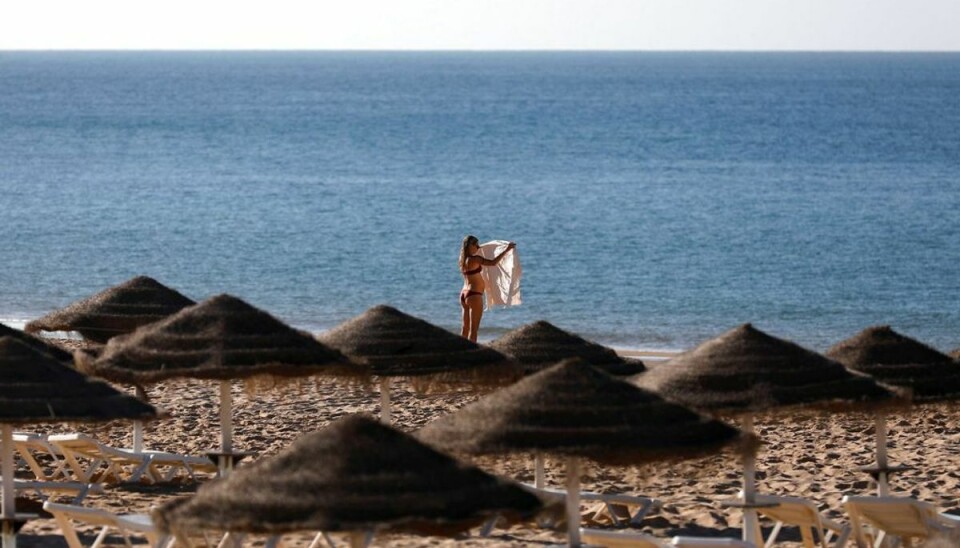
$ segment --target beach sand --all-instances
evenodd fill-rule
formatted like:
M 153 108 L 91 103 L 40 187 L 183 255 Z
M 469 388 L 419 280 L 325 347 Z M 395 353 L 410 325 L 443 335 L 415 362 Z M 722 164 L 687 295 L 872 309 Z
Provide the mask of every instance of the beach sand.
M 857 468 L 874 463 L 873 418 L 860 414 L 836 416 L 758 417 L 757 430 L 764 443 L 757 460 L 759 493 L 801 496 L 816 502 L 830 517 L 846 522 L 840 503 L 844 494 L 873 495 L 877 489 L 872 479 Z M 662 500 L 663 508 L 648 515 L 639 531 L 667 539 L 675 535 L 694 535 L 740 537 L 740 511 L 724 508 L 719 501 L 734 496 L 742 486 L 741 463 L 732 455 L 720 455 L 696 460 L 625 468 L 583 466 L 582 486 L 585 490 L 645 495 Z M 379 394 L 376 387 L 345 386 L 329 380 L 311 380 L 260 391 L 247 391 L 241 382 L 234 383 L 234 448 L 264 456 L 273 455 L 304 433 L 316 430 L 339 418 L 352 413 L 379 414 Z M 960 515 L 960 406 L 940 405 L 888 416 L 890 462 L 912 467 L 892 480 L 891 493 L 917 497 Z M 145 435 L 146 448 L 197 455 L 219 447 L 218 386 L 206 381 L 174 381 L 147 388 L 150 401 L 170 413 L 170 418 L 147 425 Z M 470 537 L 451 539 L 404 536 L 376 536 L 373 546 L 468 546 L 541 545 L 562 542 L 565 534 L 528 525 L 496 530 L 489 538 Z M 395 382 L 392 395 L 394 424 L 408 432 L 479 397 L 472 393 L 419 395 L 405 382 Z M 195 492 L 197 483 L 166 485 L 114 485 L 88 497 L 84 504 L 118 513 L 142 513 L 161 502 Z M 17 430 L 47 432 L 83 431 L 115 447 L 131 447 L 133 431 L 129 423 L 116 422 L 103 425 L 27 424 Z M 66 546 L 53 519 L 40 519 L 27 523 L 18 539 L 20 546 Z M 533 482 L 533 459 L 475 459 L 480 468 L 525 482 Z M 547 485 L 561 487 L 564 481 L 562 464 L 547 460 Z M 800 546 L 798 531 L 786 528 L 780 535 L 782 546 Z M 308 544 L 309 535 L 284 537 L 298 546 Z M 92 541 L 92 528 L 81 528 L 87 542 Z M 123 543 L 120 537 L 110 537 L 110 542 Z

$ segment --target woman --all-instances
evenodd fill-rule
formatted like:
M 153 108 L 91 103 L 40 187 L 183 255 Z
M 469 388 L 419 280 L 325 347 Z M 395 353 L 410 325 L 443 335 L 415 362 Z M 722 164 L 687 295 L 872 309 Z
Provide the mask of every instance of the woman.
M 484 307 L 483 298 L 485 287 L 485 282 L 481 274 L 483 267 L 497 265 L 509 251 L 515 247 L 515 243 L 511 242 L 499 255 L 492 259 L 486 259 L 479 254 L 480 248 L 478 239 L 474 236 L 468 235 L 463 239 L 459 260 L 459 266 L 464 279 L 464 285 L 459 297 L 462 309 L 462 336 L 476 343 L 478 330 Z

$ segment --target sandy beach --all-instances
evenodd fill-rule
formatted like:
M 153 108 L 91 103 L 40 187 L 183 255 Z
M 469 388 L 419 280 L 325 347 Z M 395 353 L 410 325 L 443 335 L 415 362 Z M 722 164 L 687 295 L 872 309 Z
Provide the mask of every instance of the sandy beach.
M 761 493 L 801 496 L 816 502 L 829 516 L 846 523 L 840 502 L 845 494 L 872 495 L 877 491 L 873 480 L 857 468 L 874 463 L 873 418 L 860 414 L 771 417 L 758 418 L 757 430 L 764 444 L 758 456 L 758 486 Z M 663 507 L 648 516 L 639 530 L 666 539 L 676 535 L 740 537 L 740 511 L 723 508 L 721 501 L 736 494 L 741 487 L 740 462 L 731 455 L 720 455 L 699 460 L 622 468 L 584 467 L 583 488 L 590 491 L 640 494 L 661 499 Z M 256 392 L 246 390 L 242 383 L 234 383 L 234 441 L 236 448 L 265 457 L 278 452 L 302 434 L 316 430 L 341 417 L 354 413 L 379 414 L 379 394 L 376 387 L 345 386 L 332 381 L 312 380 Z M 960 408 L 940 405 L 927 407 L 888 416 L 890 461 L 911 467 L 892 479 L 891 491 L 933 503 L 943 510 L 960 514 Z M 219 442 L 218 393 L 214 382 L 180 381 L 156 385 L 147 390 L 151 402 L 169 412 L 170 418 L 146 426 L 146 448 L 198 455 L 217 448 Z M 478 398 L 472 393 L 418 395 L 407 382 L 395 382 L 393 394 L 393 423 L 404 430 L 411 431 Z M 377 536 L 373 546 L 463 545 L 468 546 L 534 546 L 563 542 L 563 532 L 540 529 L 532 525 L 495 530 L 489 538 L 470 537 L 450 539 L 403 536 Z M 141 513 L 166 500 L 195 492 L 197 483 L 163 485 L 107 485 L 103 493 L 89 495 L 84 504 L 118 513 Z M 116 447 L 132 446 L 131 425 L 117 422 L 104 425 L 24 425 L 20 430 L 55 433 L 80 430 Z M 40 519 L 26 524 L 18 540 L 21 546 L 53 547 L 66 545 L 53 519 Z M 532 460 L 487 459 L 475 462 L 483 469 L 526 482 L 533 482 Z M 562 487 L 563 470 L 559 463 L 547 462 L 547 484 Z M 798 532 L 786 529 L 780 534 L 781 546 L 800 546 Z M 310 535 L 284 537 L 298 546 L 309 542 Z M 92 541 L 91 529 L 80 529 L 88 534 L 81 540 Z M 660 360 L 650 359 L 650 367 L 656 367 Z M 121 537 L 110 537 L 111 542 L 122 543 Z

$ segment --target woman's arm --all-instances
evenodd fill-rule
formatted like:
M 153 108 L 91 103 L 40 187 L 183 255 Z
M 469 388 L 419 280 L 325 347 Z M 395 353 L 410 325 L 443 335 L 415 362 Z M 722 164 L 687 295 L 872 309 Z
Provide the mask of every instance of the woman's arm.
M 516 247 L 516 245 L 514 242 L 510 242 L 507 246 L 502 252 L 492 259 L 488 259 L 480 257 L 482 265 L 487 266 L 494 266 L 498 264 L 508 252 Z

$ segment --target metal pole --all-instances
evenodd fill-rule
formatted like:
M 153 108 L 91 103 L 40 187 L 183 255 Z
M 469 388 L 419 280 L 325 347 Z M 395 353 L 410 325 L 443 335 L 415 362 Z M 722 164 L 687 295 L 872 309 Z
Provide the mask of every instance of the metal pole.
M 538 489 L 543 489 L 545 484 L 545 464 L 543 455 L 538 453 L 535 457 L 535 481 L 534 486 Z
M 141 453 L 143 450 L 143 439 L 144 435 L 143 428 L 143 422 L 138 420 L 133 423 L 133 453 Z M 135 385 L 135 394 L 137 398 L 146 401 L 146 394 L 144 390 L 140 385 Z
M 221 453 L 219 467 L 221 476 L 226 477 L 232 468 L 233 463 L 230 454 L 233 451 L 232 446 L 232 403 L 231 382 L 228 380 L 221 380 L 220 385 L 220 411 L 221 433 Z
M 568 533 L 568 542 L 571 547 L 580 547 L 580 513 L 579 506 L 580 484 L 580 478 L 579 461 L 578 457 L 568 457 L 566 464 L 566 481 L 567 493 L 566 506 Z
M 744 501 L 745 507 L 743 511 L 744 515 L 743 522 L 742 540 L 752 543 L 756 546 L 763 546 L 762 538 L 756 538 L 759 525 L 759 519 L 755 508 L 750 507 L 756 503 L 755 460 L 753 453 L 748 453 L 744 458 Z M 754 418 L 752 414 L 746 414 L 743 419 L 743 431 L 750 435 L 754 435 Z
M 12 436 L 12 426 L 8 424 L 3 424 L 0 441 L 2 445 L 2 458 L 0 458 L 0 473 L 2 473 L 2 507 L 3 529 L 2 534 L 3 548 L 16 548 L 16 535 L 14 531 L 14 520 L 16 513 L 15 505 L 13 445 Z
M 886 419 L 884 413 L 878 413 L 875 417 L 876 455 L 878 474 L 878 496 L 884 497 L 889 495 L 888 477 L 885 469 L 888 468 L 887 449 L 887 436 Z
M 386 376 L 382 376 L 380 382 L 381 406 L 380 421 L 385 424 L 391 424 L 391 378 Z

